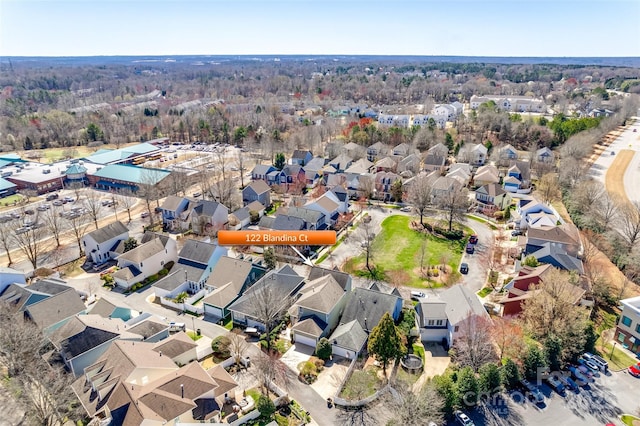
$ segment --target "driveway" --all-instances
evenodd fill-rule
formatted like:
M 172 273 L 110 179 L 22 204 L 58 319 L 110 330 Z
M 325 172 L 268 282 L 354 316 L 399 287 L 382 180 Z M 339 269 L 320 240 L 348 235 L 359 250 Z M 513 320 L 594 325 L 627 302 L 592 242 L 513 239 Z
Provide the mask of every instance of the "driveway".
M 291 346 L 285 353 L 281 358 L 281 361 L 291 369 L 296 375 L 299 373 L 298 366 L 300 363 L 308 361 L 315 349 L 309 346 L 297 343 Z
M 334 360 L 327 361 L 322 371 L 318 376 L 318 379 L 310 387 L 323 398 L 334 397 L 341 383 L 345 376 L 351 361 L 344 358 L 334 356 Z
M 487 279 L 488 265 L 492 255 L 494 240 L 494 232 L 487 223 L 475 221 L 477 220 L 467 219 L 465 225 L 471 228 L 478 237 L 478 241 L 473 254 L 463 253 L 461 261 L 469 265 L 469 270 L 468 274 L 464 274 L 460 283 L 466 286 L 475 293 L 483 287 Z

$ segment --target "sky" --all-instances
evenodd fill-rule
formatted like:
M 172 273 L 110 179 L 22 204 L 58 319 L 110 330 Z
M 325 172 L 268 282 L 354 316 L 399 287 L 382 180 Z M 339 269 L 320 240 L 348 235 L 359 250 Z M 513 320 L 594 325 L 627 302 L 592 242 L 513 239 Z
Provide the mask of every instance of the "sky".
M 640 0 L 506 0 L 494 1 L 472 0 L 354 0 L 330 1 L 304 0 L 66 0 L 0 0 L 0 56 L 197 55 L 404 55 L 595 57 L 640 56 Z

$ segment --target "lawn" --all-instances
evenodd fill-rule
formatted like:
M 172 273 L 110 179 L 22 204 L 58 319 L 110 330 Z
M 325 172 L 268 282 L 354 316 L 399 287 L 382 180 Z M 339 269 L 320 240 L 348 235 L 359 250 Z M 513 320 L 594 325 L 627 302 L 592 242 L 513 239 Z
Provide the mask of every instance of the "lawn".
M 22 200 L 22 195 L 18 194 L 14 194 L 3 198 L 0 198 L 0 206 L 12 206 L 16 204 Z
M 447 265 L 451 268 L 455 280 L 459 277 L 458 268 L 464 245 L 464 240 L 456 241 L 441 238 L 431 234 L 421 233 L 410 229 L 409 224 L 412 218 L 402 215 L 394 215 L 385 219 L 382 223 L 382 232 L 376 236 L 372 246 L 373 256 L 373 262 L 377 268 L 382 269 L 389 281 L 396 281 L 400 284 L 416 287 L 435 286 L 441 286 L 440 281 L 429 281 L 421 276 L 420 269 L 421 247 L 426 242 L 424 261 L 425 270 L 429 265 L 435 266 L 440 265 L 443 254 L 449 254 Z M 345 270 L 352 273 L 365 270 L 364 264 L 365 256 L 362 254 L 349 260 L 345 266 Z
M 415 343 L 412 345 L 413 353 L 416 355 L 422 358 L 423 362 L 425 361 L 425 352 L 424 347 L 422 343 Z
M 381 388 L 381 381 L 377 374 L 380 369 L 374 368 L 369 368 L 366 370 L 360 370 L 354 371 L 345 385 L 340 394 L 341 397 L 348 400 L 360 400 L 372 395 Z
M 632 426 L 636 426 L 640 425 L 640 418 L 629 414 L 625 414 L 621 416 L 621 420 L 625 425 Z
M 396 380 L 404 385 L 405 387 L 412 388 L 419 378 L 420 378 L 421 374 L 413 374 L 406 372 L 401 366 L 397 371 Z
M 201 336 L 203 335 L 199 335 L 192 331 L 188 331 L 187 334 L 192 340 L 196 341 L 203 337 Z
M 491 287 L 485 287 L 476 293 L 481 298 L 483 298 L 490 294 L 493 290 Z
M 609 362 L 610 365 L 613 370 L 622 370 L 627 368 L 632 365 L 636 364 L 638 361 L 630 356 L 624 351 L 619 348 L 618 344 L 613 351 L 613 355 L 611 358 L 612 352 L 612 344 L 606 344 L 602 350 L 602 357 Z

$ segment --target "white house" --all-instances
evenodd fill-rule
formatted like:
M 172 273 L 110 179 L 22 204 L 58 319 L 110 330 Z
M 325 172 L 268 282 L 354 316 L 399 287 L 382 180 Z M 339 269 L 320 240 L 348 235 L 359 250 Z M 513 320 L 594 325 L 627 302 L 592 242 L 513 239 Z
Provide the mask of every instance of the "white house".
M 25 275 L 23 272 L 16 270 L 12 268 L 4 267 L 0 267 L 0 294 L 2 294 L 5 289 L 12 284 L 19 284 L 26 285 L 26 280 Z
M 551 164 L 553 163 L 555 159 L 553 151 L 551 151 L 548 147 L 544 147 L 539 149 L 536 151 L 536 161 L 543 163 Z
M 448 347 L 452 346 L 461 329 L 465 320 L 470 316 L 476 316 L 481 318 L 488 319 L 488 314 L 477 296 L 466 287 L 461 285 L 456 285 L 444 291 L 438 296 L 429 298 L 416 306 L 421 338 L 422 341 L 446 342 Z
M 115 221 L 101 228 L 86 234 L 82 239 L 82 243 L 86 256 L 96 265 L 104 263 L 115 258 L 118 254 L 118 245 L 129 238 L 129 229 L 119 221 Z
M 117 258 L 119 270 L 113 273 L 112 276 L 117 286 L 125 290 L 130 288 L 135 284 L 142 281 L 150 276 L 159 272 L 164 266 L 168 262 L 177 260 L 177 252 L 176 243 L 172 238 L 165 236 L 160 237 L 156 237 L 144 243 L 139 246 L 120 255 Z

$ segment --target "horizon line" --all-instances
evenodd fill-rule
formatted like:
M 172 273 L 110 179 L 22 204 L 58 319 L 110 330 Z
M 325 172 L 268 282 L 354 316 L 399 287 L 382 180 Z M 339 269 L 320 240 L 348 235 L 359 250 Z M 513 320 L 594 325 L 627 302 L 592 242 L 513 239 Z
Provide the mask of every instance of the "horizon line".
M 230 53 L 208 54 L 184 54 L 90 54 L 60 55 L 4 55 L 0 54 L 0 58 L 80 58 L 103 57 L 139 57 L 143 56 L 152 57 L 187 57 L 192 56 L 215 57 L 225 56 L 246 57 L 280 57 L 303 56 L 321 57 L 322 56 L 346 56 L 369 57 L 444 57 L 479 58 L 601 58 L 605 59 L 618 58 L 635 58 L 640 59 L 640 56 L 566 56 L 559 56 L 549 55 L 545 56 L 527 55 L 520 56 L 502 55 L 467 55 L 445 54 L 357 54 L 339 53 L 311 54 L 300 53 L 274 54 L 259 53 L 253 54 L 248 53 L 236 54 Z

